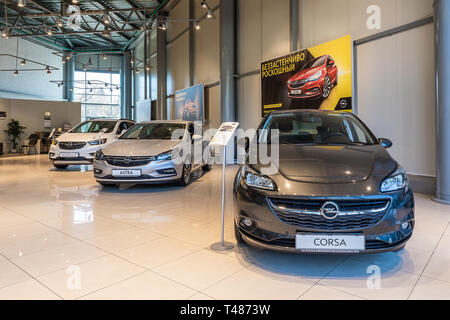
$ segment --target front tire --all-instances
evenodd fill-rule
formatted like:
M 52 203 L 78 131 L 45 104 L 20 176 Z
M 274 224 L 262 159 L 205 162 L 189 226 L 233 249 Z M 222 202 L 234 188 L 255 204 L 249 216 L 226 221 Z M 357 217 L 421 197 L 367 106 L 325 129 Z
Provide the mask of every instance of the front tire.
M 183 166 L 181 180 L 180 178 L 179 185 L 183 186 L 187 186 L 190 183 L 191 179 L 191 165 L 189 164 L 184 164 Z
M 330 79 L 328 75 L 327 75 L 324 80 L 323 91 L 322 97 L 323 99 L 327 99 L 330 96 L 332 88 L 332 84 Z
M 67 165 L 55 165 L 54 163 L 54 167 L 57 169 L 65 169 L 69 166 Z
M 234 225 L 234 232 L 235 238 L 238 244 L 240 244 L 238 243 L 242 244 L 246 242 L 244 241 L 242 235 L 239 230 L 235 222 Z

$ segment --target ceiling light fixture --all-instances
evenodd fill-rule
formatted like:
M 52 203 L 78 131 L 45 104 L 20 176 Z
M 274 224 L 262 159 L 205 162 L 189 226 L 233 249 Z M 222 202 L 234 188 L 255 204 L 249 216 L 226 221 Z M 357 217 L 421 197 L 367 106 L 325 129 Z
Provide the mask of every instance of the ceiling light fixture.
M 108 58 L 106 54 L 102 54 L 102 56 L 103 60 L 107 60 Z
M 206 8 L 208 8 L 208 5 L 205 0 L 202 0 L 201 3 L 201 7 Z
M 196 30 L 200 30 L 200 26 L 199 22 L 196 22 L 195 24 L 195 28 Z
M 78 4 L 79 2 L 79 0 L 72 0 L 72 4 Z
M 66 58 L 64 55 L 62 58 L 62 63 L 65 64 L 66 62 Z
M 23 0 L 19 0 L 17 6 L 22 8 L 25 7 L 25 1 Z
M 26 60 L 24 59 L 19 63 L 23 66 L 26 64 Z
M 51 71 L 49 66 L 48 65 L 45 69 L 47 72 L 47 74 L 51 74 Z
M 107 13 L 106 12 L 103 16 L 103 21 L 105 24 L 109 24 L 110 22 L 109 18 Z
M 150 71 L 151 67 L 150 65 L 146 65 L 145 67 L 146 71 Z
M 83 71 L 87 71 L 87 69 L 86 65 L 83 64 L 82 67 Z
M 210 10 L 209 8 L 207 15 L 205 16 L 209 19 L 211 19 L 215 18 L 213 13 L 212 12 L 211 8 Z
M 166 22 L 161 22 L 158 27 L 158 29 L 163 30 L 161 31 L 166 31 L 167 29 L 167 27 Z
M 102 35 L 105 37 L 111 37 L 111 34 L 108 28 L 106 26 L 105 28 L 102 32 Z
M 50 36 L 53 35 L 52 30 L 50 28 L 46 27 L 45 30 L 46 34 Z
M 139 69 L 137 67 L 135 71 L 137 75 L 138 73 L 139 75 Z
M 18 70 L 15 70 L 13 74 L 16 78 L 19 74 Z
M 7 25 L 3 30 L 1 36 L 4 38 L 9 39 L 10 35 L 9 27 Z
M 56 23 L 58 27 L 63 27 L 63 23 L 60 17 L 57 17 L 56 19 Z

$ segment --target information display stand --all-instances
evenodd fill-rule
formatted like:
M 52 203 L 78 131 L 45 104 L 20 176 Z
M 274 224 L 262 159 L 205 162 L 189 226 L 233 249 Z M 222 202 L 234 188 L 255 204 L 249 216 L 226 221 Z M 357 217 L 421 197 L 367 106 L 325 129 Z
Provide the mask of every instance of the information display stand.
M 233 136 L 236 130 L 240 123 L 234 122 L 224 122 L 220 127 L 217 132 L 214 136 L 209 145 L 210 149 L 214 149 L 220 147 L 222 147 L 223 152 L 222 156 L 223 160 L 222 167 L 222 210 L 221 233 L 221 238 L 220 242 L 215 243 L 211 245 L 211 249 L 217 251 L 225 251 L 233 249 L 234 246 L 233 243 L 225 242 L 224 237 L 225 211 L 225 189 L 226 169 L 227 149 L 227 145 Z

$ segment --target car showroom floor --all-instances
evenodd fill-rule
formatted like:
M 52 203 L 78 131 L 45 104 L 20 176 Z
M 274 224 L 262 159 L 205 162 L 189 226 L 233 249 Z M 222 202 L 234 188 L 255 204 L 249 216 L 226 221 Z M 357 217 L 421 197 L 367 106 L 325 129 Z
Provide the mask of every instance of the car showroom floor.
M 262 251 L 243 245 L 237 246 L 232 252 L 218 253 L 210 250 L 209 246 L 219 238 L 221 171 L 219 167 L 198 178 L 186 188 L 175 186 L 141 186 L 121 189 L 109 188 L 102 190 L 95 181 L 89 167 L 74 167 L 66 171 L 55 171 L 45 155 L 0 158 L 0 299 L 339 299 L 450 299 L 450 207 L 432 202 L 429 196 L 416 194 L 416 232 L 403 252 L 362 256 L 298 255 Z M 227 201 L 226 238 L 233 242 L 231 182 L 237 167 L 229 167 L 227 174 Z M 380 282 L 377 281 L 377 270 L 381 270 Z

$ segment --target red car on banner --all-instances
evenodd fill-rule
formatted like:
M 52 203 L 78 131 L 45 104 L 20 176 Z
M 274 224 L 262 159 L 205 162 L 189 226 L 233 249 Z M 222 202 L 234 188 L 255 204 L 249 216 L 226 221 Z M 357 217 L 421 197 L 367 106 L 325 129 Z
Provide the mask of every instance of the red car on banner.
M 327 99 L 331 93 L 332 89 L 338 84 L 338 69 L 334 60 L 330 55 L 325 55 L 307 62 L 302 70 L 290 78 L 288 82 L 288 94 L 290 98 L 297 99 L 305 99 L 318 98 Z

